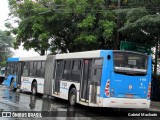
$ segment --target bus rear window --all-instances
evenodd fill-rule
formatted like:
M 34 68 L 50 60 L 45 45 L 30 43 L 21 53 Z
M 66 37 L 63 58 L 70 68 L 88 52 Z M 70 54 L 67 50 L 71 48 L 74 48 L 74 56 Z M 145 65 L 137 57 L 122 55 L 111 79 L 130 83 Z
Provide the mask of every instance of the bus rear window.
M 129 52 L 114 52 L 114 71 L 119 73 L 130 74 L 146 74 L 147 70 L 148 57 L 147 55 L 143 55 Z

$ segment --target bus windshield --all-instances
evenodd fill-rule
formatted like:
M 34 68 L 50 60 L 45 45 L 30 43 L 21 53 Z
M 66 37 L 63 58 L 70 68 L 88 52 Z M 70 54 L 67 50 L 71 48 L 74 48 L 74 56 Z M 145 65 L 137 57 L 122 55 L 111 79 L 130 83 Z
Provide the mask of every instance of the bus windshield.
M 148 57 L 147 55 L 138 54 L 129 52 L 114 52 L 114 72 L 122 74 L 137 75 L 146 75 L 147 71 L 147 67 Z

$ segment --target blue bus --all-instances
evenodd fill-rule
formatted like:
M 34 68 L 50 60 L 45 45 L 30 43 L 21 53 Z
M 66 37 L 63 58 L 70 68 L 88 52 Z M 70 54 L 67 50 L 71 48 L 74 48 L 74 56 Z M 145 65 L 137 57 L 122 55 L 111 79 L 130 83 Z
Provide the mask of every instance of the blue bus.
M 47 96 L 52 96 L 67 100 L 68 100 L 70 105 L 75 105 L 76 103 L 87 106 L 100 107 L 123 108 L 149 108 L 150 104 L 151 86 L 151 56 L 133 51 L 96 50 L 94 51 L 90 51 L 70 53 L 51 55 L 46 56 L 42 57 L 34 57 L 15 59 L 13 63 L 8 61 L 7 71 L 9 71 L 9 75 L 6 81 L 7 85 L 11 86 L 12 80 L 16 78 L 16 84 L 14 81 L 14 87 L 17 87 L 17 84 L 20 85 L 20 89 L 23 91 L 30 91 L 34 95 L 39 92 Z M 14 73 L 10 68 L 14 66 L 14 71 L 18 68 L 20 72 Z M 18 66 L 22 67 L 16 67 L 15 63 L 22 63 Z M 17 81 L 17 74 L 20 77 Z M 14 63 L 14 65 L 10 64 Z
M 6 69 L 5 73 L 5 77 L 4 84 L 5 85 L 11 88 L 12 89 L 14 89 L 20 87 L 21 81 L 22 68 L 22 64 L 23 63 L 19 62 L 19 58 L 8 58 L 7 61 Z
M 70 105 L 75 105 L 76 103 L 88 106 L 101 107 L 127 108 L 149 108 L 150 104 L 151 84 L 151 56 L 150 56 L 136 52 L 128 51 L 99 50 L 91 51 L 71 53 L 62 54 L 58 54 L 54 56 L 47 57 L 46 63 L 44 83 L 44 95 L 49 95 L 60 98 L 65 99 L 69 101 Z

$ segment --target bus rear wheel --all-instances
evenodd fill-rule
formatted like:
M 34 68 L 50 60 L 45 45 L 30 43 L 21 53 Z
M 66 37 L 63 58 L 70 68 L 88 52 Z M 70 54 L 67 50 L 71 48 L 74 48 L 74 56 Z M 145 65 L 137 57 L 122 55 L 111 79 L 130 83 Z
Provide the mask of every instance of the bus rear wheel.
M 75 88 L 72 88 L 69 93 L 69 103 L 71 106 L 75 106 L 76 104 L 77 95 L 76 90 Z
M 32 85 L 32 95 L 36 95 L 37 93 L 37 83 L 35 81 Z

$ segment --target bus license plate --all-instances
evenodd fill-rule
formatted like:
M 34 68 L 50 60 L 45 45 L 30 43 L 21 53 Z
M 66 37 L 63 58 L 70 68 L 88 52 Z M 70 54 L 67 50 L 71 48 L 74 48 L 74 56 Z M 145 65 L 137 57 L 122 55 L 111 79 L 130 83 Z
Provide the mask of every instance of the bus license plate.
M 131 94 L 126 94 L 126 96 L 125 94 L 126 98 L 133 98 L 133 95 Z

